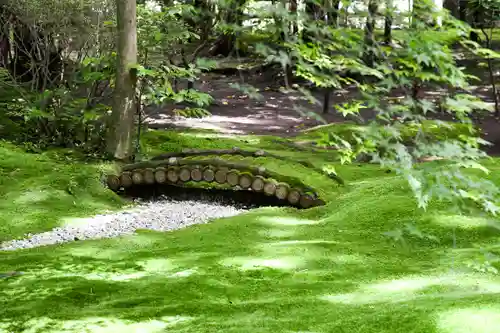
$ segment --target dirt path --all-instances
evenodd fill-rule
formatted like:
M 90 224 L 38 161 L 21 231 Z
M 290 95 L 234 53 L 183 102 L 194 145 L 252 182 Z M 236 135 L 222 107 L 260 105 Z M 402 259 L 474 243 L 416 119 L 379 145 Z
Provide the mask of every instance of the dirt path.
M 241 82 L 241 78 L 237 76 L 228 76 L 211 74 L 202 78 L 196 88 L 211 94 L 215 100 L 214 104 L 209 108 L 211 115 L 203 118 L 192 118 L 176 117 L 172 115 L 172 108 L 165 108 L 157 111 L 151 115 L 148 121 L 150 127 L 157 129 L 180 128 L 210 129 L 226 134 L 278 135 L 284 137 L 292 136 L 304 129 L 327 123 L 340 123 L 350 120 L 333 111 L 325 115 L 321 113 L 322 106 L 309 103 L 301 94 L 285 94 L 279 91 L 279 86 L 271 86 L 265 79 L 253 78 L 252 82 L 246 82 L 258 89 L 262 96 L 260 100 L 250 98 L 239 90 L 230 86 L 233 82 Z M 487 150 L 491 153 L 500 153 L 500 125 L 495 117 L 487 115 L 477 125 L 483 130 L 485 140 L 492 142 L 495 146 Z M 332 94 L 331 101 L 332 105 L 345 102 L 356 95 L 356 91 L 341 90 Z M 488 86 L 479 85 L 474 87 L 476 95 L 481 96 L 483 100 L 492 103 L 490 90 Z M 424 94 L 426 98 L 436 98 L 443 94 L 445 90 L 440 91 L 426 91 Z M 361 114 L 364 119 L 373 119 L 373 112 L 366 111 Z M 318 93 L 314 96 L 322 102 L 322 95 Z

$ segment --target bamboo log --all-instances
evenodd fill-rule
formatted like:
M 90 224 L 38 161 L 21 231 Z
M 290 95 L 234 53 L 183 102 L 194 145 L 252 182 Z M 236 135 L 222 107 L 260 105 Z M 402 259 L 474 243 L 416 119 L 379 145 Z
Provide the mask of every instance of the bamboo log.
M 107 178 L 107 184 L 109 188 L 113 191 L 118 191 L 121 186 L 120 178 L 118 176 L 114 175 L 108 175 Z
M 154 169 L 150 168 L 146 168 L 143 173 L 144 182 L 147 184 L 154 184 L 155 182 L 155 176 Z
M 130 172 L 124 171 L 126 172 L 122 172 L 120 176 L 120 184 L 125 188 L 127 188 L 133 185 L 132 177 L 132 173 Z
M 244 189 L 247 189 L 251 187 L 252 183 L 252 178 L 251 174 L 248 174 L 244 173 L 240 175 L 239 180 L 239 186 Z
M 284 183 L 280 183 L 276 186 L 275 195 L 278 199 L 283 200 L 287 199 L 287 197 L 290 191 L 290 187 L 288 184 Z
M 190 180 L 191 178 L 191 172 L 190 168 L 186 167 L 181 167 L 179 173 L 179 180 L 183 182 L 186 182 Z
M 266 181 L 264 186 L 263 191 L 266 195 L 271 196 L 275 195 L 276 190 L 277 186 L 277 182 L 275 180 L 271 179 L 270 179 Z
M 169 167 L 167 171 L 167 178 L 169 182 L 173 183 L 177 183 L 179 179 L 179 172 L 178 168 L 174 167 Z
M 239 184 L 239 174 L 238 170 L 234 170 L 234 169 L 230 171 L 229 171 L 226 177 L 228 185 L 235 186 Z
M 181 152 L 173 152 L 159 155 L 151 159 L 153 161 L 166 160 L 168 159 L 174 162 L 181 158 L 193 156 L 210 156 L 214 155 L 218 156 L 225 155 L 237 155 L 245 157 L 252 157 L 256 158 L 261 157 L 267 157 L 279 160 L 298 163 L 319 173 L 327 176 L 342 185 L 344 184 L 344 180 L 335 174 L 327 172 L 315 166 L 310 162 L 306 160 L 295 160 L 289 157 L 282 156 L 266 152 L 262 150 L 254 151 L 248 151 L 235 147 L 233 149 L 227 150 L 207 150 L 189 149 L 185 149 Z
M 289 203 L 293 205 L 297 205 L 299 203 L 301 196 L 301 195 L 300 191 L 296 189 L 292 189 L 288 194 L 287 199 Z
M 141 169 L 137 169 L 132 172 L 132 180 L 133 184 L 138 185 L 143 184 L 144 180 L 144 178 L 142 174 L 142 170 Z
M 218 158 L 205 160 L 179 159 L 175 158 L 175 161 L 167 160 L 146 161 L 123 166 L 122 171 L 132 171 L 136 169 L 140 169 L 152 167 L 154 168 L 162 166 L 174 166 L 203 165 L 227 169 L 235 169 L 241 171 L 247 171 L 255 175 L 261 175 L 267 178 L 274 178 L 276 179 L 280 177 L 289 178 L 291 182 L 300 182 L 292 177 L 284 176 L 266 169 L 265 167 L 261 166 L 256 167 L 243 164 L 228 162 Z
M 209 182 L 213 182 L 215 178 L 215 172 L 213 168 L 209 166 L 210 167 L 205 168 L 203 172 L 203 180 Z
M 265 183 L 265 179 L 261 176 L 255 176 L 253 179 L 251 186 L 252 190 L 256 192 L 260 192 L 263 191 Z
M 155 180 L 157 183 L 162 184 L 166 182 L 167 180 L 167 172 L 165 168 L 161 167 L 156 169 L 154 174 Z
M 226 168 L 219 168 L 215 173 L 215 179 L 217 183 L 222 184 L 226 183 L 227 179 L 227 175 L 228 171 Z
M 296 186 L 302 188 L 306 191 L 315 192 L 312 188 L 303 184 L 300 180 L 294 177 L 284 175 L 268 170 L 263 167 L 257 167 L 244 164 L 232 163 L 227 162 L 220 159 L 196 160 L 184 159 L 175 159 L 175 161 L 160 160 L 156 161 L 147 161 L 123 166 L 123 171 L 131 171 L 137 169 L 152 167 L 152 168 L 167 166 L 189 166 L 193 165 L 198 166 L 211 166 L 214 168 L 230 170 L 228 169 L 235 169 L 241 172 L 246 172 L 256 176 L 257 175 L 278 180 L 278 181 L 285 182 L 295 187 Z
M 199 168 L 201 167 L 196 167 L 191 170 L 191 179 L 196 182 L 198 182 L 202 180 L 203 178 L 203 174 L 201 169 Z

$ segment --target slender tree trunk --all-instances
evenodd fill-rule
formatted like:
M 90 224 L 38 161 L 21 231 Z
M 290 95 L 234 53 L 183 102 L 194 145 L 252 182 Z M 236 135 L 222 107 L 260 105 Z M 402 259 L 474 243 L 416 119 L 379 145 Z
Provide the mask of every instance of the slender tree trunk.
M 393 9 L 394 11 L 393 4 L 393 0 L 386 0 L 386 11 L 385 15 L 384 34 L 384 42 L 389 45 L 392 43 L 392 34 L 393 14 Z
M 488 70 L 489 74 L 490 83 L 492 88 L 492 92 L 494 100 L 495 105 L 494 116 L 498 118 L 500 115 L 500 100 L 497 86 L 496 85 L 494 71 L 494 66 L 491 57 L 487 57 Z M 486 48 L 491 49 L 491 44 L 492 32 L 490 28 L 490 33 L 489 35 L 485 28 L 481 28 L 481 30 L 485 39 L 486 47 Z
M 237 40 L 236 35 L 234 31 L 230 31 L 219 36 L 210 51 L 213 56 L 221 55 L 226 57 L 230 55 L 235 51 L 237 46 L 236 44 Z M 221 10 L 225 11 L 225 18 L 224 20 L 226 24 L 235 25 L 238 27 L 241 27 L 243 22 L 244 16 L 243 8 L 247 0 L 234 0 L 229 3 L 228 8 L 224 8 Z
M 458 0 L 458 16 L 461 21 L 466 22 L 467 22 L 467 14 L 468 0 Z
M 339 25 L 339 18 L 340 4 L 340 0 L 330 0 L 326 9 L 327 13 L 327 20 L 328 24 L 334 27 L 338 27 Z
M 446 9 L 450 11 L 451 15 L 458 19 L 460 19 L 460 9 L 459 0 L 444 0 L 443 3 L 443 7 Z
M 290 34 L 298 35 L 296 34 L 298 34 L 297 9 L 298 5 L 297 0 L 290 0 L 290 12 L 293 18 L 293 21 L 291 22 L 290 29 Z
M 5 9 L 3 5 L 0 5 L 0 67 L 7 67 L 9 62 L 10 46 L 11 48 L 10 41 L 9 13 Z
M 365 36 L 364 41 L 365 45 L 364 60 L 367 66 L 373 67 L 375 62 L 375 51 L 374 53 L 375 39 L 374 33 L 376 18 L 376 14 L 378 10 L 378 0 L 369 0 L 368 7 L 368 16 L 366 21 L 365 30 Z
M 134 71 L 129 67 L 137 63 L 137 37 L 136 14 L 136 0 L 116 0 L 117 12 L 118 42 L 118 61 L 112 114 L 108 132 L 107 151 L 115 160 L 126 161 L 131 161 L 133 158 L 133 141 L 135 125 L 136 103 L 135 89 L 136 85 L 136 76 Z
M 306 0 L 305 3 L 305 13 L 306 13 L 309 20 L 313 21 L 324 20 L 324 14 L 323 9 L 318 3 L 313 0 Z M 313 42 L 314 36 L 312 36 L 312 32 L 305 29 L 302 34 L 302 38 L 305 43 L 312 42 Z

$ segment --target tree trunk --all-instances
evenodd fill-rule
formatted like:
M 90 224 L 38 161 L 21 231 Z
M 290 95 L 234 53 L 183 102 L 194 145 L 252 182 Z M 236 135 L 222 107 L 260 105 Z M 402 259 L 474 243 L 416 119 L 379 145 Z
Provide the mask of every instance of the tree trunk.
M 137 37 L 136 14 L 136 0 L 116 0 L 117 12 L 118 42 L 117 58 L 118 58 L 117 70 L 112 113 L 108 129 L 107 151 L 113 159 L 123 161 L 129 161 L 133 159 L 133 139 L 136 108 L 136 98 L 135 94 L 136 80 L 136 73 L 129 67 L 137 63 Z
M 232 54 L 232 52 L 237 48 L 236 41 L 237 41 L 236 34 L 233 30 L 220 35 L 210 50 L 210 54 L 214 56 L 221 55 L 227 57 Z M 230 3 L 227 8 L 222 8 L 225 12 L 225 23 L 229 25 L 235 25 L 238 27 L 242 27 L 244 13 L 243 12 L 243 8 L 247 0 L 235 0 Z
M 376 14 L 378 10 L 378 0 L 369 0 L 368 7 L 368 16 L 366 22 L 365 29 L 364 48 L 365 46 L 364 56 L 364 60 L 367 66 L 373 67 L 375 62 L 375 54 L 374 50 L 375 44 L 375 39 L 374 32 L 376 20 Z
M 10 35 L 9 18 L 9 14 L 2 5 L 0 8 L 0 67 L 6 67 L 8 66 L 10 50 L 11 45 L 10 44 Z
M 459 4 L 458 15 L 460 20 L 464 22 L 467 22 L 467 14 L 468 0 L 459 0 Z
M 498 93 L 498 89 L 496 85 L 494 71 L 494 67 L 493 62 L 491 57 L 487 57 L 488 70 L 489 74 L 490 83 L 492 88 L 492 92 L 495 104 L 494 115 L 497 119 L 500 115 L 500 97 Z M 481 28 L 481 30 L 485 39 L 486 48 L 490 49 L 492 48 L 491 41 L 492 36 L 490 30 L 490 34 L 483 28 Z
M 331 6 L 328 10 L 328 17 L 327 17 L 329 25 L 334 26 L 332 27 L 337 27 L 339 26 L 339 22 L 340 0 L 332 0 L 331 2 Z
M 298 21 L 297 12 L 298 4 L 297 0 L 290 0 L 290 12 L 293 18 L 290 27 L 290 34 L 297 35 L 298 33 Z
M 392 42 L 392 34 L 393 14 L 393 9 L 394 11 L 393 4 L 393 0 L 386 0 L 386 11 L 385 15 L 384 34 L 384 42 L 389 46 Z
M 306 0 L 305 5 L 305 12 L 308 19 L 312 21 L 316 21 L 324 19 L 325 15 L 324 14 L 323 9 L 316 1 L 312 0 Z M 312 32 L 307 30 L 308 29 L 304 29 L 302 34 L 302 38 L 305 43 L 313 42 L 314 41 L 314 37 Z
M 460 18 L 460 9 L 459 0 L 444 0 L 443 3 L 443 7 L 448 10 L 450 11 L 451 15 L 458 19 Z

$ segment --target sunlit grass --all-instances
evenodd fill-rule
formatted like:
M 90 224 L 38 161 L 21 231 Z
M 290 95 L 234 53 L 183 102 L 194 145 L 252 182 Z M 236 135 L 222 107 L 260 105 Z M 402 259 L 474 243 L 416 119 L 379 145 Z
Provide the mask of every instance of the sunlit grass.
M 480 307 L 475 307 L 456 309 L 445 311 L 437 315 L 437 325 L 440 332 L 445 333 L 497 333 L 500 326 L 500 307 L 496 306 L 490 306 Z
M 59 225 L 60 220 L 65 217 L 78 216 L 88 216 L 99 211 L 116 209 L 124 203 L 114 194 L 104 189 L 100 181 L 100 165 L 87 165 L 80 162 L 70 161 L 63 163 L 58 160 L 45 156 L 27 153 L 7 143 L 0 143 L 0 241 L 20 237 L 28 232 L 33 233 L 47 230 Z
M 308 184 L 319 188 L 329 199 L 327 205 L 308 210 L 285 208 L 267 208 L 171 232 L 162 233 L 147 231 L 113 239 L 85 241 L 14 252 L 0 252 L 0 272 L 21 271 L 22 275 L 0 280 L 0 332 L 191 332 L 204 333 L 221 332 L 240 333 L 259 332 L 450 333 L 492 333 L 498 328 L 498 296 L 500 292 L 500 278 L 489 271 L 482 273 L 469 262 L 487 261 L 499 269 L 499 263 L 483 254 L 499 255 L 500 232 L 492 221 L 483 217 L 458 215 L 449 211 L 445 205 L 432 204 L 427 211 L 419 210 L 404 180 L 373 165 L 336 166 L 349 185 L 341 189 L 331 180 L 302 166 L 262 158 L 262 163 L 283 173 L 296 176 Z M 16 234 L 50 228 L 56 225 L 87 223 L 85 219 L 71 219 L 113 207 L 116 197 L 101 187 L 97 175 L 99 166 L 63 164 L 53 159 L 16 151 L 10 158 L 0 162 L 4 176 L 16 169 L 25 170 L 17 174 L 19 183 L 11 175 L 0 181 L 0 210 L 4 235 Z M 186 148 L 205 147 L 208 137 L 169 134 L 149 138 L 150 151 L 167 152 L 172 142 L 182 141 Z M 403 232 L 404 242 L 388 237 L 386 232 L 405 228 L 409 223 L 425 234 L 434 236 L 435 240 Z M 76 194 L 63 194 L 73 174 L 79 175 Z M 311 153 L 297 152 L 297 156 L 309 156 L 318 164 L 331 162 Z M 230 148 L 235 142 L 232 137 L 218 145 L 214 143 L 209 148 Z M 77 205 L 60 212 L 56 207 L 65 207 L 74 196 Z M 498 168 L 498 159 L 488 162 L 492 169 Z M 494 172 L 491 177 L 497 182 L 500 177 Z

